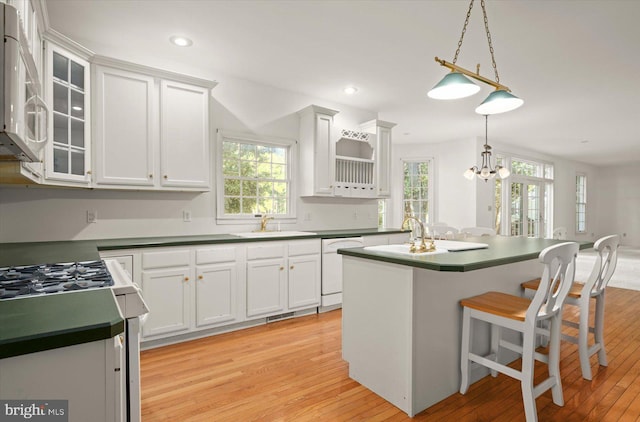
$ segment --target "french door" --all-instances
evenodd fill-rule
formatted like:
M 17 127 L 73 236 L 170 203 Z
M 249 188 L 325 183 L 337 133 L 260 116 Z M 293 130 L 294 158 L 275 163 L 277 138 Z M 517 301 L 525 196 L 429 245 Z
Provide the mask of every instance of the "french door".
M 522 236 L 539 238 L 544 237 L 546 232 L 545 221 L 545 184 L 540 181 L 535 181 L 519 180 L 514 176 L 510 181 L 510 187 L 509 194 L 510 198 L 509 219 L 509 232 L 511 236 Z

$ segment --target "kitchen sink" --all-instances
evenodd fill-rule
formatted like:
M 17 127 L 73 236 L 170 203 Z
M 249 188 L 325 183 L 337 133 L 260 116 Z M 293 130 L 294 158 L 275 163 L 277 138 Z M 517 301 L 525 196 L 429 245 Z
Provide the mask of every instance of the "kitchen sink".
M 412 256 L 419 256 L 439 254 L 449 252 L 445 249 L 443 249 L 436 247 L 436 251 L 426 252 L 409 252 L 410 244 L 393 244 L 391 245 L 384 245 L 370 246 L 363 248 L 366 250 L 397 254 Z
M 315 235 L 315 232 L 297 231 L 258 231 L 256 232 L 230 233 L 232 235 L 245 238 L 258 238 L 281 237 L 291 237 L 302 236 Z

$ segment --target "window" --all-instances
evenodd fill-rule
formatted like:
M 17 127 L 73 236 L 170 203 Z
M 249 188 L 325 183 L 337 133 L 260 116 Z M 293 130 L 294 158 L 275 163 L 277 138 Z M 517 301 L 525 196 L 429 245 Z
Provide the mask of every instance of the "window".
M 432 220 L 429 208 L 432 196 L 431 189 L 431 177 L 432 159 L 426 159 L 428 160 L 408 161 L 403 160 L 403 216 L 412 215 L 418 218 L 428 225 Z
M 295 147 L 295 141 L 288 140 L 260 138 L 250 135 L 236 135 L 225 133 L 219 136 L 218 154 L 219 158 L 218 173 L 218 218 L 237 219 L 255 218 L 256 214 L 267 214 L 280 218 L 294 217 L 292 200 L 292 151 Z
M 576 177 L 576 232 L 581 233 L 586 232 L 586 206 L 587 202 L 586 193 L 586 175 L 578 174 Z

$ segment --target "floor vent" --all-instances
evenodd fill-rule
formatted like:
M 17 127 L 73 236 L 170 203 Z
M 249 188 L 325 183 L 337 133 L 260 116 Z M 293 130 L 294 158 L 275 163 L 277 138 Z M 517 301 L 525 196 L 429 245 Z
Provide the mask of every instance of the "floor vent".
M 266 318 L 266 322 L 268 323 L 284 319 L 291 318 L 294 316 L 294 312 L 289 312 L 287 313 L 280 314 L 278 315 L 270 316 Z

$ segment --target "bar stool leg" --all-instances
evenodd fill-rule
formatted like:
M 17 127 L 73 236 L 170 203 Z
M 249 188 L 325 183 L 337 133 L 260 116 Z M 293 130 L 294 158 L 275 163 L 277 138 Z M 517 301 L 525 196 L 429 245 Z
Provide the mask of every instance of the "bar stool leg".
M 491 324 L 491 354 L 495 362 L 499 362 L 500 350 L 499 344 L 502 334 L 501 327 L 495 324 Z M 492 377 L 496 378 L 499 372 L 491 368 L 490 372 Z
M 533 332 L 529 333 L 524 332 L 523 341 L 522 365 L 521 378 L 521 387 L 525 413 L 526 421 L 529 422 L 533 422 L 537 421 L 537 413 L 534 392 L 533 378 L 534 370 L 534 336 Z M 532 331 L 535 328 L 531 327 Z
M 559 362 L 560 360 L 561 333 L 562 323 L 562 315 L 560 313 L 550 321 L 549 357 L 548 366 L 549 376 L 554 378 L 555 381 L 552 387 L 552 394 L 553 402 L 559 406 L 563 406 L 564 404 L 563 394 Z
M 470 351 L 471 337 L 472 333 L 470 329 L 471 321 L 470 312 L 469 308 L 465 307 L 463 309 L 463 316 L 461 350 L 461 380 L 460 393 L 464 395 L 467 391 L 470 383 L 470 366 L 468 357 Z
M 598 353 L 598 358 L 600 366 L 607 366 L 608 364 L 604 342 L 603 332 L 604 328 L 604 317 L 605 295 L 604 289 L 596 298 L 594 332 L 595 340 L 600 346 Z
M 588 380 L 592 379 L 588 342 L 589 330 L 589 295 L 583 295 L 580 299 L 580 316 L 578 340 L 578 348 L 582 374 L 583 378 Z

